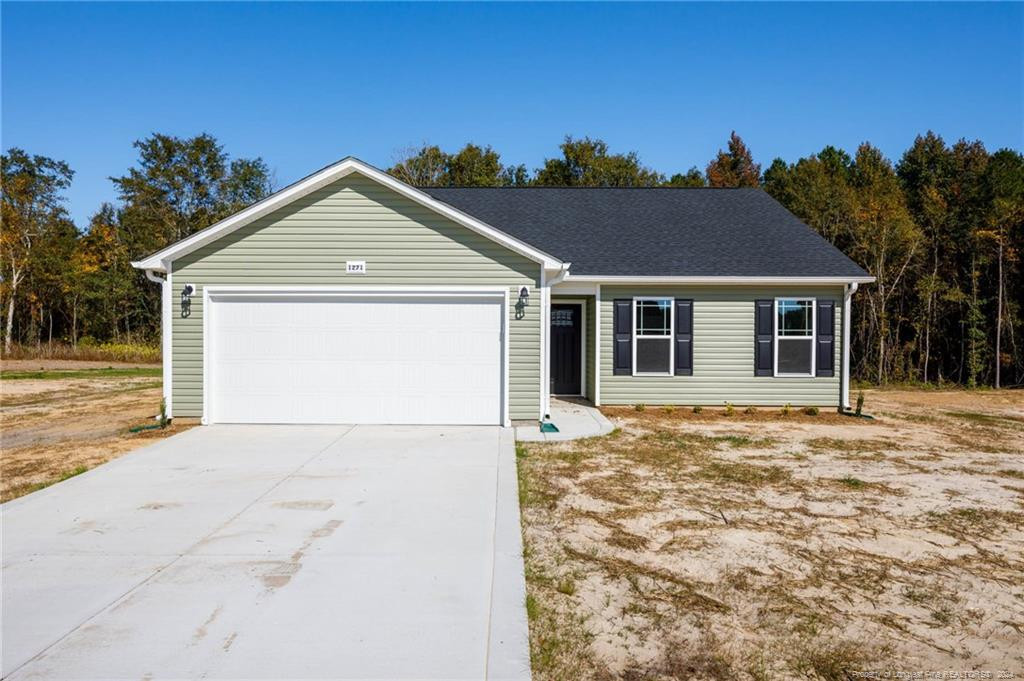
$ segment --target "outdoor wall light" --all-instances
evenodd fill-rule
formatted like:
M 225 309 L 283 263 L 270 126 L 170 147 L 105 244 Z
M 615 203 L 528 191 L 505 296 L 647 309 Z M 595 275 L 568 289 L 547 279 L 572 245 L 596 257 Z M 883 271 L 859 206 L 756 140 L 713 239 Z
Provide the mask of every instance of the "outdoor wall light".
M 192 284 L 185 284 L 182 289 L 181 294 L 181 317 L 186 318 L 190 316 L 191 298 L 195 291 L 195 286 Z
M 525 315 L 525 309 L 528 305 L 529 299 L 529 290 L 527 286 L 523 286 L 519 291 L 519 296 L 515 304 L 515 319 L 523 319 Z

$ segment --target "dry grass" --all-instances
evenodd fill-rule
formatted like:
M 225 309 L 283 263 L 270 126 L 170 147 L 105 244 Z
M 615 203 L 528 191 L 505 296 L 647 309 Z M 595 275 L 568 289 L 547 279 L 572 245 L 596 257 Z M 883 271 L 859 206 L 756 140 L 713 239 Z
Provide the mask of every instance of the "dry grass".
M 133 343 L 98 343 L 81 342 L 76 346 L 63 343 L 42 344 L 38 346 L 32 345 L 14 345 L 9 353 L 4 353 L 3 361 L 14 360 L 56 360 L 76 362 L 108 362 L 156 364 L 161 360 L 161 349 L 158 344 L 154 345 Z
M 153 417 L 160 410 L 161 382 L 153 377 L 151 368 L 108 370 L 105 362 L 83 368 L 68 370 L 65 361 L 32 360 L 30 367 L 19 361 L 3 361 L 0 385 L 0 501 L 7 501 L 64 480 L 150 442 L 191 427 L 180 419 L 166 429 L 130 433 L 130 427 L 154 424 Z
M 520 474 L 534 670 L 536 679 L 849 679 L 856 671 L 973 670 L 1023 670 L 1024 666 L 1024 490 L 1017 482 L 1024 478 L 1024 393 L 986 392 L 972 395 L 888 391 L 868 393 L 867 409 L 884 414 L 872 422 L 831 414 L 778 414 L 764 408 L 751 412 L 657 408 L 606 410 L 620 428 L 610 436 L 575 442 L 520 445 Z

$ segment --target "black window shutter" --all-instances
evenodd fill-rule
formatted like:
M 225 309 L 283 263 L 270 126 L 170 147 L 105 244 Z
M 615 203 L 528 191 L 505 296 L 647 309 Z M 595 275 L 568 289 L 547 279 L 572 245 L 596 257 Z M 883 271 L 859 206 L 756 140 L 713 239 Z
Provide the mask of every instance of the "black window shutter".
M 817 305 L 817 334 L 815 342 L 816 354 L 816 377 L 834 377 L 835 309 L 835 300 L 818 300 Z
M 683 375 L 687 376 L 693 374 L 693 300 L 687 299 L 675 299 L 675 375 Z
M 631 299 L 615 299 L 613 302 L 614 306 L 613 323 L 613 375 L 632 375 L 632 352 L 633 312 Z
M 773 326 L 774 302 L 770 300 L 755 300 L 755 337 L 754 360 L 754 376 L 773 376 Z

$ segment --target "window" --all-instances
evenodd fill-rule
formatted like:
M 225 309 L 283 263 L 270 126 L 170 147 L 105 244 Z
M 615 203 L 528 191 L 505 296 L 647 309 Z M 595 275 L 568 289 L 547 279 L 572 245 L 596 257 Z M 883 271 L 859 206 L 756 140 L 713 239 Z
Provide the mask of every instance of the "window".
M 673 298 L 634 298 L 634 312 L 633 357 L 634 375 L 654 374 L 661 375 L 670 375 L 673 371 L 672 341 L 673 331 Z
M 776 299 L 775 368 L 775 376 L 814 376 L 814 365 L 815 299 Z

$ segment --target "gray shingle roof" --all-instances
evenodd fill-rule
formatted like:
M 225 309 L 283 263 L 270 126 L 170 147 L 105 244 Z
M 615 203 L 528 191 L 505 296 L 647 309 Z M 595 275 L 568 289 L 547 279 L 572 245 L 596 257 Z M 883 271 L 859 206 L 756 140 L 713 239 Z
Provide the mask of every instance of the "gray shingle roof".
M 760 189 L 626 188 L 452 188 L 420 187 L 431 196 L 564 261 L 570 262 L 573 275 L 667 276 L 864 277 L 869 274 Z

